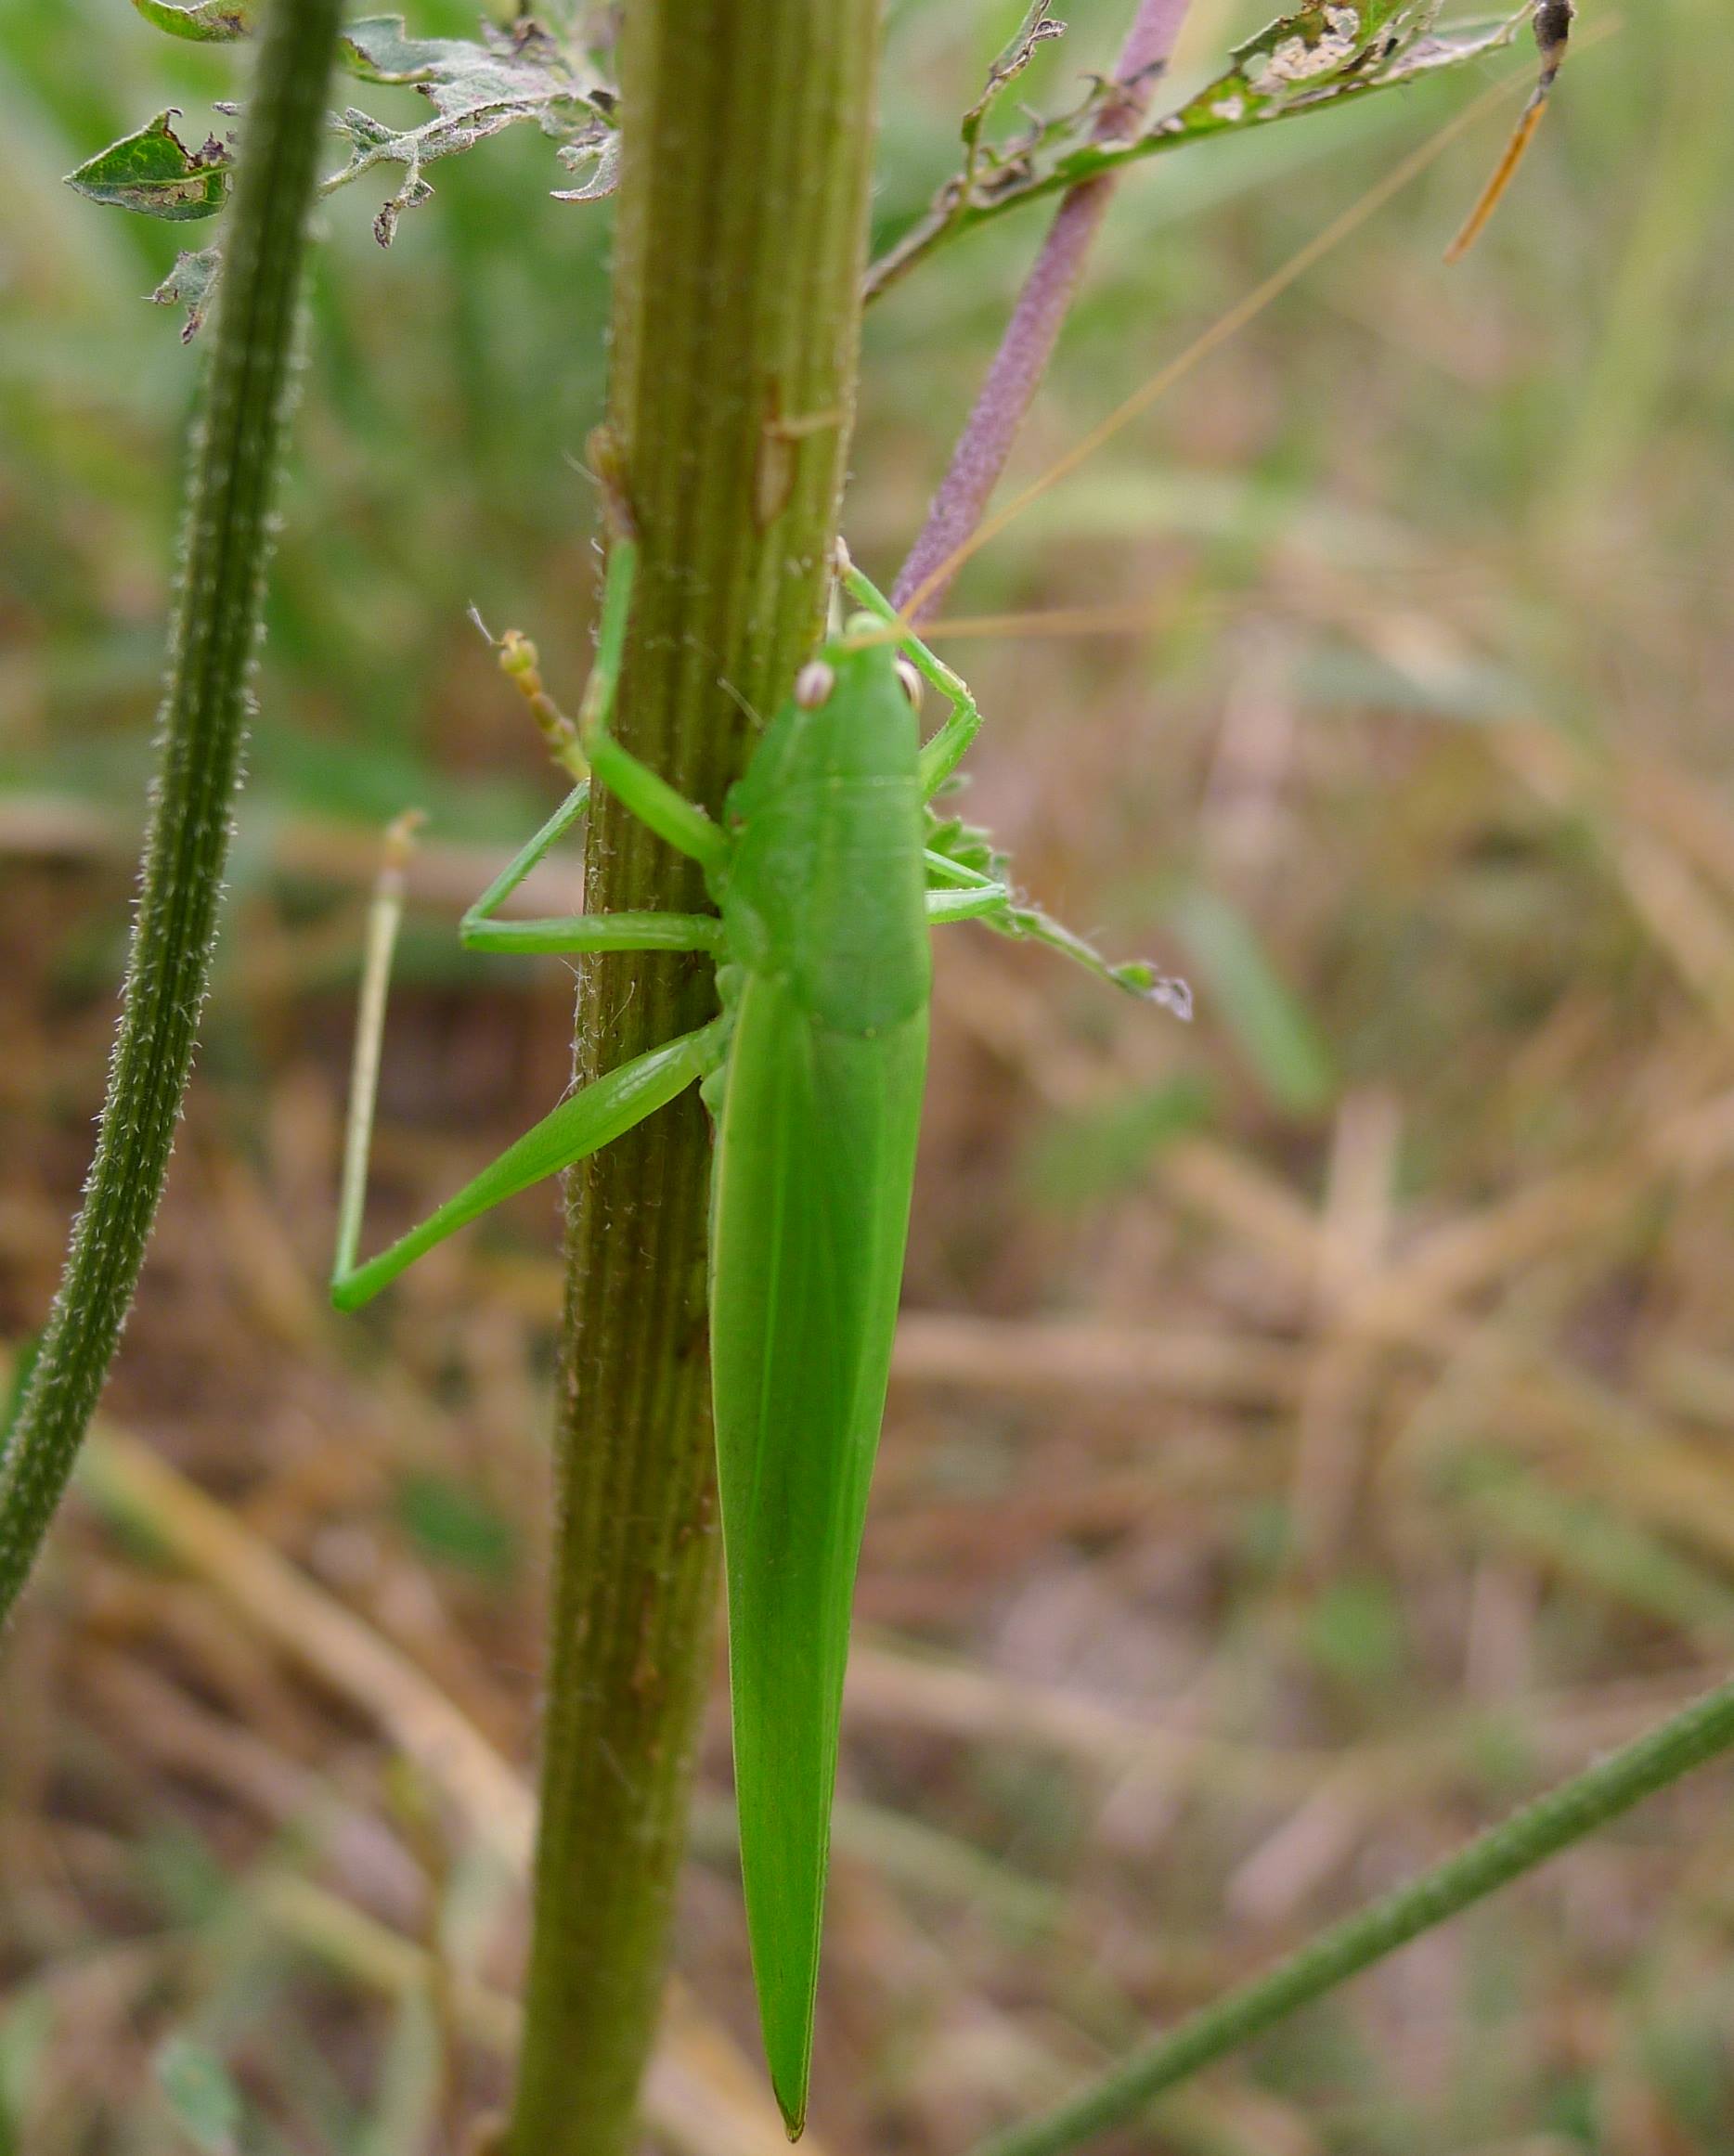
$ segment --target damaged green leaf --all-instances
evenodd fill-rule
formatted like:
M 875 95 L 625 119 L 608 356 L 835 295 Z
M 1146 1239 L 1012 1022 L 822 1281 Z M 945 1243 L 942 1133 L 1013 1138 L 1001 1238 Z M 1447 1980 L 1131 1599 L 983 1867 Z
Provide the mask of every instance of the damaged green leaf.
M 990 65 L 982 95 L 964 115 L 960 130 L 969 165 L 974 165 L 984 126 L 1006 87 L 1029 66 L 1042 44 L 1063 37 L 1067 25 L 1052 18 L 1053 0 L 1037 0 L 1028 10 L 1016 32 Z
M 1075 108 L 1055 119 L 1035 121 L 1021 136 L 1001 145 L 980 143 L 982 119 L 999 91 L 991 76 L 986 102 L 971 109 L 963 124 L 964 167 L 940 189 L 930 211 L 868 272 L 867 295 L 874 298 L 937 247 L 1026 201 L 1058 192 L 1184 144 L 1350 102 L 1478 59 L 1507 45 L 1532 15 L 1527 5 L 1512 15 L 1462 21 L 1436 30 L 1443 0 L 1315 0 L 1270 24 L 1232 52 L 1230 67 L 1183 106 L 1120 135 L 1103 123 L 1124 86 L 1099 81 Z
M 222 251 L 215 247 L 179 253 L 170 273 L 149 296 L 157 304 L 183 306 L 188 310 L 181 334 L 181 342 L 189 343 L 198 333 L 209 313 L 222 268 Z
M 187 0 L 187 4 L 177 4 L 177 0 L 133 0 L 134 6 L 144 18 L 171 35 L 200 42 L 231 42 L 252 34 L 257 24 L 257 0 Z
M 598 142 L 576 142 L 563 146 L 556 154 L 567 168 L 576 174 L 590 169 L 575 187 L 552 191 L 553 200 L 579 202 L 603 199 L 615 192 L 618 183 L 620 141 L 617 131 L 610 130 Z
M 180 110 L 171 107 L 157 115 L 145 128 L 114 143 L 69 175 L 67 184 L 92 200 L 173 221 L 199 220 L 218 213 L 226 200 L 233 160 L 227 146 L 212 135 L 198 150 L 189 150 L 176 136 L 171 123 Z
M 361 16 L 345 25 L 338 62 L 352 75 L 370 84 L 415 89 L 433 106 L 434 117 L 415 127 L 397 128 L 353 106 L 330 117 L 333 129 L 348 145 L 348 161 L 321 183 L 327 195 L 380 165 L 400 165 L 404 180 L 373 221 L 380 244 L 390 245 L 403 212 L 425 202 L 434 192 L 423 169 L 521 123 L 531 123 L 551 140 L 576 185 L 552 191 L 557 200 L 589 201 L 613 193 L 617 174 L 615 97 L 581 37 L 561 38 L 524 19 L 505 29 L 485 22 L 477 39 L 411 37 L 401 14 Z M 198 151 L 187 149 L 172 130 L 173 109 L 81 167 L 69 183 L 93 200 L 174 220 L 207 217 L 220 210 L 227 195 L 228 148 L 214 136 Z M 141 14 L 171 34 L 200 41 L 230 41 L 249 36 L 256 27 L 260 0 L 133 0 Z M 189 306 L 188 335 L 197 334 L 208 294 L 179 264 L 156 297 Z
M 516 123 L 531 122 L 558 145 L 567 164 L 594 161 L 596 169 L 583 187 L 560 193 L 559 200 L 591 200 L 613 189 L 613 94 L 546 31 L 526 20 L 505 32 L 485 24 L 481 41 L 409 38 L 400 15 L 361 19 L 348 25 L 342 44 L 348 71 L 372 83 L 417 88 L 434 106 L 436 117 L 413 129 L 396 130 L 353 107 L 333 123 L 351 144 L 349 162 L 322 184 L 327 194 L 381 163 L 399 163 L 405 168 L 405 182 L 374 220 L 380 244 L 390 245 L 402 212 L 426 201 L 434 192 L 421 169 L 430 162 L 460 152 Z

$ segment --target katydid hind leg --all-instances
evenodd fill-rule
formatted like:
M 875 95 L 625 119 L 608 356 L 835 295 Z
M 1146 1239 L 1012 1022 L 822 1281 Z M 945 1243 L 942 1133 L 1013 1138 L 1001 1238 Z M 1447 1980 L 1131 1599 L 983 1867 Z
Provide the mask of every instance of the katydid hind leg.
M 332 1287 L 354 1270 L 364 1212 L 390 977 L 405 901 L 405 872 L 420 815 L 410 811 L 395 820 L 386 833 L 384 850 L 369 912 L 353 1052 L 332 1275 Z
M 611 1143 L 705 1075 L 716 1064 L 725 1021 L 717 1021 L 646 1052 L 573 1092 L 430 1216 L 369 1261 L 356 1262 L 362 1207 L 365 1201 L 367 1158 L 365 1132 L 346 1168 L 344 1200 L 337 1257 L 330 1282 L 331 1299 L 339 1310 L 351 1310 L 366 1303 L 434 1246 L 504 1200 Z
M 358 1262 L 380 1074 L 390 975 L 403 910 L 406 866 L 419 816 L 407 814 L 391 827 L 369 914 L 356 1034 L 330 1290 L 336 1307 L 351 1310 L 369 1299 L 435 1244 L 503 1199 L 603 1145 L 714 1067 L 720 1051 L 715 1022 L 604 1076 L 566 1100 L 423 1222 L 369 1261 Z M 645 912 L 529 922 L 498 922 L 491 913 L 584 812 L 588 787 L 582 781 L 464 917 L 463 940 L 472 948 L 498 950 L 718 950 L 722 928 L 714 917 Z

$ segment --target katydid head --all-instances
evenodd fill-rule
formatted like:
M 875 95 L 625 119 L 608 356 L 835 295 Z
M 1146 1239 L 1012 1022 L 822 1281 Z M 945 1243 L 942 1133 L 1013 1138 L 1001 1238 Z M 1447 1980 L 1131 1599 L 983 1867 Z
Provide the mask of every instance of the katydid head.
M 887 633 L 887 617 L 862 610 L 849 616 L 837 641 L 843 652 L 882 648 L 889 652 L 892 673 L 911 706 L 919 714 L 923 703 L 922 675 L 905 651 L 893 642 Z

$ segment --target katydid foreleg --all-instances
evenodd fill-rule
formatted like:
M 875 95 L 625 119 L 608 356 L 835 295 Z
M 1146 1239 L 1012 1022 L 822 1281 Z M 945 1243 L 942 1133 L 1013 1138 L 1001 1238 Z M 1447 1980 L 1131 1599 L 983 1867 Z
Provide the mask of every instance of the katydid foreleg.
M 927 918 L 934 926 L 975 919 L 1011 939 L 1041 942 L 1112 986 L 1161 1004 L 1182 1019 L 1190 1019 L 1193 1002 L 1188 986 L 1143 962 L 1114 963 L 1084 938 L 1033 906 L 1021 902 L 1003 877 L 1004 859 L 990 855 L 993 875 L 929 846 L 924 851 L 924 870 L 928 885 Z M 981 727 L 980 712 L 962 679 L 912 634 L 899 639 L 897 652 L 920 677 L 939 689 L 951 706 L 948 717 L 924 745 L 919 759 L 923 798 L 928 802 L 943 787 Z M 846 587 L 877 621 L 892 626 L 900 621 L 893 606 L 843 554 L 840 570 Z M 984 833 L 968 833 L 983 853 L 990 853 Z
M 906 634 L 896 644 L 899 656 L 947 701 L 948 717 L 922 748 L 917 763 L 923 800 L 930 801 L 954 771 L 981 729 L 982 716 L 964 679 L 913 634 Z M 837 568 L 847 593 L 886 627 L 903 628 L 902 618 L 891 601 L 856 567 L 839 541 Z
M 704 809 L 687 798 L 618 742 L 608 729 L 609 703 L 587 693 L 580 718 L 582 746 L 597 779 L 641 822 L 676 850 L 697 861 L 710 877 L 726 870 L 731 849 L 726 834 Z M 623 579 L 629 586 L 632 550 L 628 542 L 619 542 L 611 565 L 623 560 L 629 563 Z

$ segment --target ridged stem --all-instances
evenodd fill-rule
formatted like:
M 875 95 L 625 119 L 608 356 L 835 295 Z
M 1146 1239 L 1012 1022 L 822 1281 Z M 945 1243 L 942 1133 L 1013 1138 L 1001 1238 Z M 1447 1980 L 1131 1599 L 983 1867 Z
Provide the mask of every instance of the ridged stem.
M 780 704 L 820 626 L 854 399 L 876 57 L 877 0 L 659 0 L 624 11 L 621 49 L 622 136 L 609 434 L 597 447 L 598 471 L 636 527 L 642 549 L 616 731 L 685 794 L 717 810 L 754 737 L 753 720 Z M 684 1845 L 694 1736 L 713 1662 L 718 1570 L 705 1342 L 708 1126 L 700 1102 L 690 1094 L 571 1176 L 551 1646 L 526 2026 L 510 2146 L 521 2156 L 625 2156 L 664 1975 L 671 1901 Z M 577 1009 L 579 1081 L 704 1021 L 715 1005 L 708 964 L 684 958 L 587 961 Z M 704 907 L 699 876 L 604 797 L 588 838 L 587 902 L 591 909 Z
M 1275 1969 L 1191 2016 L 1164 2036 L 1042 2119 L 1011 2129 L 979 2146 L 975 2156 L 1057 2156 L 1134 2117 L 1153 2098 L 1267 2031 L 1279 2020 L 1608 1824 L 1688 1773 L 1734 1747 L 1734 1684 L 1715 1691 L 1628 1746 L 1518 1812 L 1443 1863 L 1360 1913 L 1326 1930 Z
M 289 394 L 306 232 L 342 0 L 273 0 L 254 69 L 184 536 L 184 563 L 123 1009 L 95 1155 L 59 1287 L 28 1384 L 0 1451 L 0 1623 L 15 1603 L 45 1539 L 119 1342 L 162 1189 L 209 978 L 254 660 L 259 641 L 271 521 Z

